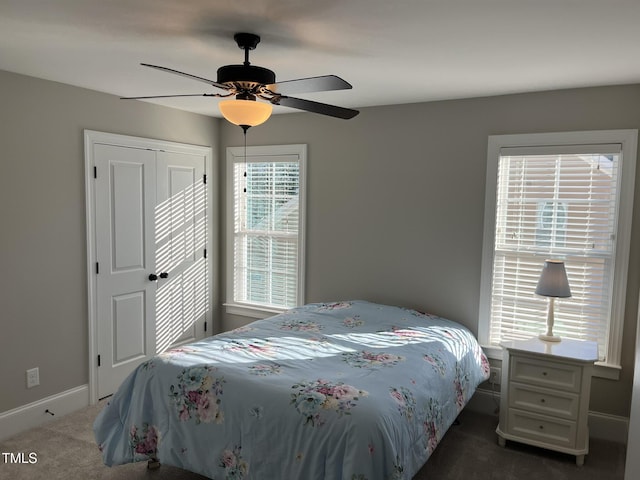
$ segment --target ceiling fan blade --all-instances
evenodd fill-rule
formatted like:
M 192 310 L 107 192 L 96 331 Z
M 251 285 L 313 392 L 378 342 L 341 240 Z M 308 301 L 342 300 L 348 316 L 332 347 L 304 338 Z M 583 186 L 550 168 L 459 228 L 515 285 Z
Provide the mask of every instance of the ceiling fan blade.
M 311 112 L 343 119 L 349 119 L 354 117 L 359 114 L 359 111 L 342 107 L 326 104 L 298 98 L 282 96 L 278 98 L 274 98 L 271 103 L 284 106 Z
M 140 64 L 144 66 L 179 75 L 199 81 L 203 82 L 221 89 L 228 90 L 229 88 L 227 85 L 219 83 L 215 81 L 183 72 L 172 69 L 165 67 L 150 64 L 142 63 Z
M 200 94 L 187 94 L 165 95 L 142 96 L 132 97 L 120 97 L 120 99 L 147 99 L 160 98 L 183 97 L 201 96 L 210 97 L 220 97 L 226 95 L 217 94 L 213 94 L 204 93 Z
M 352 85 L 336 75 L 327 75 L 325 76 L 312 77 L 306 78 L 279 82 L 273 85 L 276 93 L 285 95 L 314 92 L 351 89 Z

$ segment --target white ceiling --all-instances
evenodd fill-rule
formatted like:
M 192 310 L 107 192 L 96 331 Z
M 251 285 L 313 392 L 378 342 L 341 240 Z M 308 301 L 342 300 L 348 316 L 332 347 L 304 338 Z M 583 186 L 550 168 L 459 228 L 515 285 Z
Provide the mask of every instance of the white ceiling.
M 235 31 L 258 33 L 263 40 L 251 54 L 251 63 L 274 70 L 278 81 L 329 74 L 339 75 L 353 85 L 353 90 L 300 95 L 305 98 L 352 108 L 576 87 L 640 83 L 640 0 L 0 0 L 0 69 L 123 96 L 221 92 L 213 86 L 141 66 L 140 62 L 156 64 L 214 80 L 218 66 L 243 63 L 243 53 L 232 40 Z M 156 100 L 162 105 L 219 117 L 215 98 L 196 97 Z M 274 113 L 291 112 L 283 107 L 275 107 Z

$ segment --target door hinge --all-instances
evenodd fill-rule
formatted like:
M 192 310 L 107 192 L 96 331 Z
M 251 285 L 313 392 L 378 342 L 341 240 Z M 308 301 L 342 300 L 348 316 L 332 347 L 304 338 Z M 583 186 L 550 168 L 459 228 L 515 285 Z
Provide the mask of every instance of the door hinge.
M 203 174 L 203 183 L 206 184 L 207 182 L 207 175 L 205 174 Z
M 96 262 L 96 274 L 99 274 L 99 262 Z
M 93 169 L 94 178 L 97 178 L 97 166 L 94 166 Z
M 97 358 L 97 366 L 100 367 L 101 365 L 101 355 L 98 355 Z
M 205 320 L 204 325 L 204 332 L 207 332 L 207 323 Z

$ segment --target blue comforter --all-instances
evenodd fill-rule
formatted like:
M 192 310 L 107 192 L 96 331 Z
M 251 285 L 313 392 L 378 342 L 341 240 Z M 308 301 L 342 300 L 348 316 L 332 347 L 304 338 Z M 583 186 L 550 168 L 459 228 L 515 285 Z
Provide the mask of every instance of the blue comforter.
M 156 458 L 160 461 L 216 479 L 243 479 L 366 480 L 411 479 L 426 461 L 477 387 L 488 376 L 489 364 L 474 336 L 464 327 L 452 321 L 406 309 L 358 301 L 327 304 L 312 304 L 164 353 L 141 365 L 130 375 L 96 419 L 93 430 L 107 466 Z

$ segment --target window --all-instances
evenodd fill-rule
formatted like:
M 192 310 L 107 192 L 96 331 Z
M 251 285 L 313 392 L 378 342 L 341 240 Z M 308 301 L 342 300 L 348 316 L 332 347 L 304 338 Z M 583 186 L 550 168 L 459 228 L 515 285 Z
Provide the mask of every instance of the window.
M 637 130 L 491 136 L 489 140 L 479 331 L 480 340 L 490 355 L 497 357 L 501 341 L 534 337 L 544 331 L 548 299 L 534 294 L 544 260 L 548 257 L 565 261 L 572 297 L 556 301 L 554 333 L 566 338 L 596 341 L 599 345 L 600 365 L 619 368 L 629 250 L 630 230 L 635 171 Z
M 260 318 L 304 303 L 304 225 L 306 145 L 286 145 L 282 146 L 247 147 L 246 160 L 244 148 L 227 148 L 228 194 L 227 249 L 228 253 L 227 274 L 227 312 Z
M 567 212 L 567 203 L 557 200 L 549 201 L 539 201 L 537 209 L 537 223 L 536 238 L 535 240 L 536 246 L 545 247 L 563 247 L 566 236 Z

